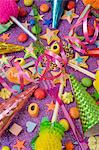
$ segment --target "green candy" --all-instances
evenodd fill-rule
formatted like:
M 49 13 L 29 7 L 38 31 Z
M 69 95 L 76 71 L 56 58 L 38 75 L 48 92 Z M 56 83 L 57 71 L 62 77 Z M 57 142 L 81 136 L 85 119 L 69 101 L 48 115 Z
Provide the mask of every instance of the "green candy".
M 36 35 L 40 34 L 41 30 L 42 31 L 41 27 L 37 24 L 33 26 L 32 29 L 32 33 L 36 34 Z
M 84 85 L 82 86 L 89 87 L 92 85 L 92 80 L 89 78 L 83 78 L 81 81 L 81 83 Z
M 3 150 L 9 150 L 11 149 L 7 146 L 3 146 L 2 149 Z

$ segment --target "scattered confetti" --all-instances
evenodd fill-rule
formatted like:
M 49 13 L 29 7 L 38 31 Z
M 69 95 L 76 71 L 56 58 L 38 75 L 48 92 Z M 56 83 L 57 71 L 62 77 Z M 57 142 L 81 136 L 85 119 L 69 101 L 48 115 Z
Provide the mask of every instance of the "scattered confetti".
M 78 18 L 79 16 L 78 15 L 74 13 L 74 9 L 68 11 L 66 10 L 64 11 L 64 15 L 60 18 L 63 20 L 67 20 L 70 24 L 72 22 L 74 18 Z
M 57 35 L 59 31 L 60 30 L 50 30 L 48 27 L 46 30 L 46 34 L 40 36 L 40 38 L 47 40 L 47 42 L 48 46 L 50 44 L 54 41 L 60 42 L 60 39 Z
M 29 24 L 30 25 L 27 20 L 23 23 L 22 23 L 24 27 L 28 29 Z
M 3 41 L 4 42 L 10 38 L 9 35 L 10 37 L 10 33 L 5 33 L 7 34 L 3 33 L 4 34 L 0 37 Z
M 43 25 L 47 25 L 49 27 L 52 23 L 52 18 L 48 20 L 46 19 L 45 18 Z
M 27 123 L 26 121 L 27 132 L 29 133 L 33 132 L 36 126 L 36 123 L 29 121 Z
M 48 108 L 47 112 L 48 111 L 54 110 L 55 106 L 54 102 L 52 100 L 50 104 L 46 104 L 46 105 Z
M 39 15 L 39 14 L 36 16 L 33 17 L 38 21 L 42 21 L 44 16 L 45 15 Z
M 65 92 L 62 96 L 62 101 L 66 104 L 71 104 L 69 103 L 73 102 L 73 96 L 71 92 Z
M 85 63 L 86 61 L 89 57 L 87 56 L 80 56 L 79 53 L 76 52 L 75 54 L 75 58 L 70 60 L 69 61 L 69 62 L 81 67 L 86 68 L 88 68 L 88 65 Z
M 22 129 L 23 128 L 19 125 L 15 123 L 10 127 L 9 132 L 10 130 L 10 134 L 11 133 L 16 136 L 17 136 L 21 133 Z
M 17 148 L 17 150 L 20 150 L 25 149 L 24 142 L 25 144 L 25 140 L 22 141 L 18 140 L 17 140 L 16 144 L 12 147 Z
M 10 98 L 11 94 L 11 92 L 5 88 L 4 88 L 2 89 L 1 89 L 0 93 L 0 97 L 4 99 L 5 100 L 9 98 Z

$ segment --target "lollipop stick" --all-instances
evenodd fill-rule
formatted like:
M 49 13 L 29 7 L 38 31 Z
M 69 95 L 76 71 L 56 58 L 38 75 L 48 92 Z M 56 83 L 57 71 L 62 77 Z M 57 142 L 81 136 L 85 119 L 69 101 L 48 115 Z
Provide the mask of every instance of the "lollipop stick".
M 76 23 L 85 16 L 85 15 L 89 9 L 91 5 L 89 4 L 88 4 L 83 11 L 78 19 Z M 73 31 L 71 30 L 70 29 L 69 36 L 72 36 Z
M 23 31 L 27 34 L 35 41 L 37 40 L 36 36 L 35 36 L 27 29 L 14 17 L 12 16 L 10 16 L 11 20 L 17 24 Z
M 52 123 L 54 123 L 57 119 L 59 107 L 59 103 L 56 101 L 55 107 L 52 119 Z M 60 99 L 63 92 L 64 87 L 63 83 L 63 79 L 61 84 L 60 85 L 59 92 L 58 95 Z
M 95 74 L 94 74 L 91 72 L 76 65 L 69 62 L 68 65 L 69 66 L 75 69 L 76 70 L 77 70 L 82 73 L 94 79 L 95 79 Z

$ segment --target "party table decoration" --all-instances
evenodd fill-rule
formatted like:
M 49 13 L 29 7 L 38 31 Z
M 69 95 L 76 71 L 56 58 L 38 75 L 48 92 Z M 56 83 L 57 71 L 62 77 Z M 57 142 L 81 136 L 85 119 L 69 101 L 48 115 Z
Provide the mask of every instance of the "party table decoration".
M 26 103 L 28 100 L 31 95 L 32 97 L 32 95 L 37 87 L 38 86 L 34 85 L 30 88 L 29 88 L 23 92 L 16 96 L 9 99 L 5 102 L 1 104 L 0 105 L 0 137 L 6 129 L 7 129 L 10 124 L 12 120 L 15 116 L 21 109 Z
M 99 106 L 95 104 L 97 103 L 95 101 L 91 96 L 85 89 L 76 79 L 73 75 L 70 75 L 70 81 L 75 97 L 77 104 L 79 108 L 80 114 L 80 118 L 82 122 L 83 132 L 84 130 L 85 136 L 97 135 L 99 134 L 98 130 L 99 132 Z M 93 129 L 93 130 L 91 129 L 92 127 Z M 94 132 L 91 132 L 92 131 Z
M 0 54 L 4 54 L 9 53 L 16 52 L 24 50 L 24 46 L 21 46 L 13 44 L 2 42 L 0 40 Z

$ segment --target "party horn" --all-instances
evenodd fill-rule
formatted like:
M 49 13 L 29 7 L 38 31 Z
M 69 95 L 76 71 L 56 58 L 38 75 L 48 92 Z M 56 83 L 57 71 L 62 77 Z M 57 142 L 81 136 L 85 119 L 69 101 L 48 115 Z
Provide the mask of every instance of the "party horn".
M 1 105 L 0 103 L 0 135 L 1 137 L 3 133 L 8 127 L 12 121 L 12 120 L 16 115 L 23 107 L 29 99 L 29 97 L 31 97 L 34 92 L 37 88 L 39 86 L 35 85 L 34 85 L 30 88 L 29 88 L 23 92 L 9 99 L 5 102 L 4 101 Z

